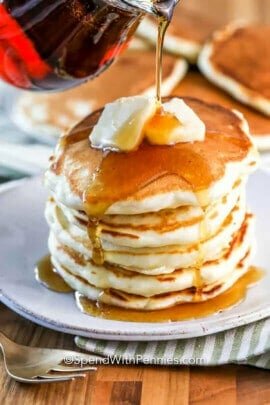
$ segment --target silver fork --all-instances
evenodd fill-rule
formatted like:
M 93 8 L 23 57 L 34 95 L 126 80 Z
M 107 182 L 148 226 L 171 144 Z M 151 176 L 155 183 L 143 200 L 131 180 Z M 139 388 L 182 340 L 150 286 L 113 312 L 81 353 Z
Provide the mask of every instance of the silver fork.
M 91 355 L 68 350 L 41 348 L 30 347 L 18 344 L 10 340 L 7 336 L 0 332 L 0 347 L 3 353 L 5 368 L 9 376 L 17 381 L 25 383 L 41 383 L 69 381 L 75 378 L 81 378 L 86 376 L 82 371 L 95 371 L 97 367 L 89 366 L 90 365 L 99 363 L 103 360 L 101 356 Z M 67 364 L 62 364 L 64 362 Z

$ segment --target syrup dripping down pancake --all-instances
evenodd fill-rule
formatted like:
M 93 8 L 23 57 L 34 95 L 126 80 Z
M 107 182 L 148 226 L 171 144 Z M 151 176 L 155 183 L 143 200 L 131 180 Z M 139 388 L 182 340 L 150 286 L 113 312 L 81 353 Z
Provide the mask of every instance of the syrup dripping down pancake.
M 234 238 L 245 217 L 245 196 L 242 189 L 239 194 L 239 190 L 234 194 L 239 195 L 237 201 L 233 198 L 231 203 L 219 206 L 217 210 L 210 207 L 208 218 L 198 217 L 193 218 L 193 212 L 188 212 L 188 207 L 181 207 L 191 219 L 187 221 L 178 223 L 177 231 L 162 233 L 162 225 L 152 230 L 150 221 L 144 225 L 144 229 L 134 233 L 132 216 L 127 216 L 126 220 L 128 227 L 123 229 L 120 225 L 115 225 L 112 233 L 101 219 L 100 223 L 100 238 L 104 256 L 106 262 L 126 268 L 138 273 L 153 275 L 158 274 L 169 274 L 177 268 L 186 268 L 192 266 L 203 255 L 205 261 L 212 260 L 220 256 L 224 250 Z M 58 241 L 62 244 L 84 256 L 91 262 L 93 255 L 92 245 L 87 233 L 88 220 L 78 220 L 78 213 L 52 201 L 48 201 L 45 213 L 46 218 L 51 230 L 56 236 Z M 163 219 L 163 212 L 154 214 L 156 219 Z M 106 216 L 106 220 L 113 218 L 112 216 Z M 142 219 L 145 215 L 136 215 Z M 182 237 L 177 238 L 178 234 Z
M 59 149 L 50 169 L 46 174 L 48 186 L 51 190 L 63 204 L 79 210 L 84 210 L 83 198 L 94 174 L 98 173 L 98 183 L 102 192 L 91 190 L 89 203 L 93 205 L 103 203 L 108 205 L 108 214 L 132 214 L 162 210 L 166 208 L 175 208 L 182 205 L 206 205 L 225 194 L 241 176 L 253 171 L 256 166 L 257 154 L 248 133 L 248 128 L 246 122 L 236 114 L 222 107 L 194 99 L 185 98 L 186 102 L 199 116 L 206 125 L 206 137 L 204 142 L 182 143 L 171 146 L 152 146 L 145 143 L 140 145 L 139 149 L 130 153 L 103 152 L 90 147 L 88 137 L 93 126 L 98 119 L 99 113 L 93 114 L 72 130 L 62 141 L 65 146 Z
M 113 305 L 123 308 L 143 311 L 158 310 L 187 302 L 198 303 L 216 297 L 233 286 L 248 270 L 253 250 L 254 235 L 253 228 L 253 216 L 245 210 L 245 185 L 248 174 L 255 170 L 257 162 L 257 153 L 250 137 L 247 123 L 242 116 L 223 107 L 193 98 L 184 98 L 185 102 L 199 115 L 206 127 L 205 141 L 182 143 L 171 146 L 155 146 L 143 141 L 138 148 L 130 153 L 105 151 L 92 148 L 89 141 L 89 136 L 100 115 L 100 110 L 92 114 L 71 130 L 66 136 L 62 137 L 45 177 L 46 184 L 50 192 L 45 215 L 50 228 L 49 245 L 53 266 L 69 286 L 76 290 L 80 305 L 82 295 L 100 304 Z M 88 232 L 94 228 L 95 234 Z
M 83 256 L 59 243 L 56 236 L 50 234 L 49 244 L 53 265 L 66 282 L 76 290 L 81 292 L 90 299 L 97 300 L 102 303 L 120 306 L 126 308 L 145 310 L 155 310 L 186 302 L 191 302 L 195 300 L 196 290 L 194 282 L 198 270 L 192 267 L 185 269 L 177 269 L 172 273 L 151 276 L 137 273 L 106 264 L 102 267 L 96 266 L 90 261 L 85 260 Z M 250 260 L 251 247 L 253 240 L 252 217 L 248 215 L 235 238 L 224 253 L 217 259 L 206 263 L 200 270 L 200 276 L 202 280 L 201 293 L 195 302 L 200 302 L 215 297 L 230 287 L 247 271 Z

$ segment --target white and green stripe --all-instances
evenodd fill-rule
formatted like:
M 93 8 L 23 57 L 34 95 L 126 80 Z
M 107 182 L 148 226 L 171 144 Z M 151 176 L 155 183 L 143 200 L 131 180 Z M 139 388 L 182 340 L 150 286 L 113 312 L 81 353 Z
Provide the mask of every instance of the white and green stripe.
M 212 335 L 199 337 L 190 339 L 183 339 L 167 341 L 139 342 L 108 341 L 91 339 L 80 337 L 75 337 L 75 342 L 81 348 L 88 351 L 105 356 L 116 356 L 122 360 L 139 357 L 140 355 L 141 361 L 165 364 L 171 364 L 172 360 L 175 360 L 175 364 L 198 364 L 206 366 L 233 363 L 238 363 L 251 365 L 263 368 L 270 369 L 270 318 L 251 324 Z

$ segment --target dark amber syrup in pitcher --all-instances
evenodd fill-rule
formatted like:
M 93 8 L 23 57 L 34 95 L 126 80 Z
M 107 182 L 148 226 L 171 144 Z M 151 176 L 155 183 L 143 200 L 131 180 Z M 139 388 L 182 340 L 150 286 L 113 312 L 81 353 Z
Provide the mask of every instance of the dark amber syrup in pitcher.
M 36 90 L 60 90 L 77 85 L 100 74 L 127 45 L 129 39 L 134 32 L 140 20 L 140 12 L 129 7 L 117 7 L 108 1 L 100 0 L 41 0 L 37 1 L 25 0 L 1 0 L 0 5 L 0 77 L 7 82 L 21 88 Z

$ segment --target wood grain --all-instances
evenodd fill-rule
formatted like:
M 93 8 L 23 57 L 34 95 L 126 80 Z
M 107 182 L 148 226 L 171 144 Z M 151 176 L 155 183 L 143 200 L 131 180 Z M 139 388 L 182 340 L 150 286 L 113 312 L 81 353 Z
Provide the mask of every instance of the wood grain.
M 215 404 L 222 405 L 228 404 L 232 405 L 236 404 L 237 394 L 236 373 L 236 369 L 232 367 L 223 367 L 214 367 L 205 369 L 199 368 L 194 368 L 192 371 L 190 385 L 191 385 L 190 392 L 190 396 L 192 399 L 191 404 L 202 404 L 215 405 Z
M 9 405 L 45 405 L 49 404 L 66 405 L 129 405 L 189 405 L 241 405 L 263 405 L 270 404 L 270 372 L 243 366 L 229 366 L 206 368 L 135 366 L 99 366 L 97 373 L 87 373 L 87 378 L 65 383 L 56 383 L 37 386 L 25 385 L 14 382 L 6 376 L 0 354 L 0 404 Z M 37 326 L 30 322 L 25 320 L 0 304 L 0 329 L 18 342 L 32 346 L 54 347 L 78 350 L 75 346 L 73 336 L 66 335 Z

